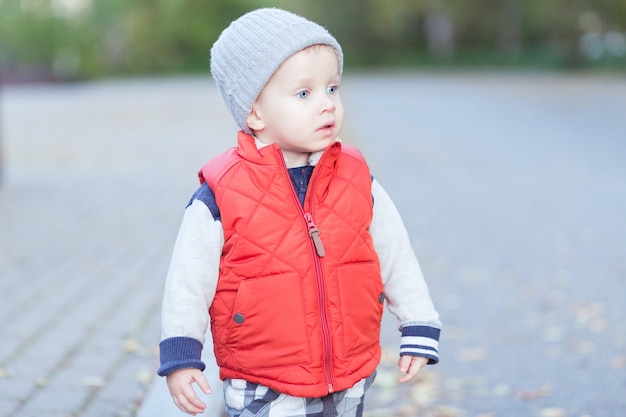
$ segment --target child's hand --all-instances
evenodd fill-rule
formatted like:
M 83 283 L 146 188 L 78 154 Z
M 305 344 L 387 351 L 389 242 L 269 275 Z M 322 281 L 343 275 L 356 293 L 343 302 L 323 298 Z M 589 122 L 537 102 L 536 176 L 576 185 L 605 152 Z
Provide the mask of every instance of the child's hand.
M 414 378 L 425 365 L 427 364 L 428 360 L 427 358 L 423 357 L 408 355 L 404 355 L 399 359 L 398 364 L 400 371 L 403 375 L 397 380 L 401 383 L 406 382 Z
M 209 384 L 203 373 L 198 369 L 180 369 L 166 376 L 168 388 L 176 406 L 184 412 L 195 416 L 198 413 L 203 413 L 207 406 L 197 396 L 192 386 L 192 382 L 196 382 L 202 391 L 207 394 L 211 394 L 211 389 Z

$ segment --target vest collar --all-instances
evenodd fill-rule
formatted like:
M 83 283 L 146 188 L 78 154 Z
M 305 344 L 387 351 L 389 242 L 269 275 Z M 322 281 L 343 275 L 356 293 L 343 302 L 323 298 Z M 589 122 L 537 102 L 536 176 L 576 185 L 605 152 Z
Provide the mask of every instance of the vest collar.
M 257 138 L 242 131 L 239 131 L 238 136 L 238 143 L 237 150 L 239 154 L 247 159 L 254 161 L 261 164 L 269 164 L 273 160 L 272 156 L 268 161 L 267 157 L 280 154 L 276 151 L 281 149 L 276 144 L 266 144 L 262 142 Z M 309 165 L 316 166 L 326 150 L 326 149 L 311 154 L 308 159 Z M 340 148 L 341 139 L 337 138 L 327 149 L 331 148 Z

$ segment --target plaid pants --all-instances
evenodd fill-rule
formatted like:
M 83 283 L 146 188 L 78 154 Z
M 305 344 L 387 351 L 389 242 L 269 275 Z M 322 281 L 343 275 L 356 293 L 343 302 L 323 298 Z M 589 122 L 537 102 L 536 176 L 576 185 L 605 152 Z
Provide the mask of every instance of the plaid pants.
M 361 417 L 363 412 L 363 402 L 365 393 L 372 383 L 375 377 L 375 373 L 369 377 L 360 381 L 352 387 L 346 390 L 334 393 L 322 398 L 309 398 L 295 397 L 280 393 L 262 385 L 250 383 L 240 379 L 225 380 L 223 386 L 227 417 Z

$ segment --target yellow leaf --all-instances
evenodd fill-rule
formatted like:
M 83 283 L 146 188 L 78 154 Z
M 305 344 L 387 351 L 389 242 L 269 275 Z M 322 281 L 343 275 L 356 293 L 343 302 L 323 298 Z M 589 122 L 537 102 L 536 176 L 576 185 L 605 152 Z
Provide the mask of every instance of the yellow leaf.
M 616 369 L 623 368 L 626 364 L 626 357 L 624 356 L 617 356 L 612 359 L 610 366 L 612 369 Z
M 124 350 L 129 353 L 134 353 L 138 351 L 140 347 L 140 343 L 137 338 L 132 337 L 130 337 L 124 340 Z
M 449 406 L 439 406 L 441 407 L 436 407 L 434 410 L 434 416 L 439 417 L 460 417 L 464 415 L 464 410 Z
M 540 411 L 539 416 L 542 417 L 565 417 L 566 413 L 564 409 L 558 408 L 545 408 Z
M 472 362 L 483 361 L 487 359 L 488 353 L 487 349 L 484 347 L 475 347 L 471 348 L 465 349 L 459 351 L 457 355 L 459 360 L 463 362 Z
M 140 369 L 135 375 L 136 380 L 141 383 L 146 385 L 150 383 L 151 382 L 153 377 L 153 373 L 151 370 L 145 369 Z
M 551 391 L 551 387 L 546 386 L 535 390 L 521 391 L 516 393 L 515 397 L 520 400 L 525 400 L 532 401 L 540 399 L 546 397 Z
M 99 377 L 88 376 L 83 378 L 82 383 L 85 386 L 92 388 L 98 388 L 102 387 L 106 384 L 105 383 L 103 379 Z

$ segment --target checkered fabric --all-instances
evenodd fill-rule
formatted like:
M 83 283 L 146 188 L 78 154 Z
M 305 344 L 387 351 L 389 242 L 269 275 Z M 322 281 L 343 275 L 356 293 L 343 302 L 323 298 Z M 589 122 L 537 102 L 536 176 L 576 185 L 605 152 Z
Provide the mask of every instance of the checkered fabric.
M 228 417 L 361 417 L 363 412 L 364 394 L 371 385 L 375 377 L 375 373 L 369 377 L 360 381 L 351 388 L 343 391 L 334 393 L 322 398 L 302 398 L 279 393 L 262 385 L 252 383 L 239 379 L 229 379 L 224 381 L 223 388 L 225 400 L 226 412 Z

